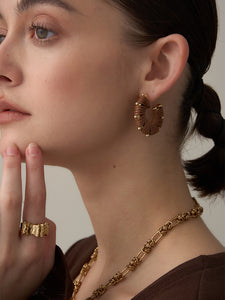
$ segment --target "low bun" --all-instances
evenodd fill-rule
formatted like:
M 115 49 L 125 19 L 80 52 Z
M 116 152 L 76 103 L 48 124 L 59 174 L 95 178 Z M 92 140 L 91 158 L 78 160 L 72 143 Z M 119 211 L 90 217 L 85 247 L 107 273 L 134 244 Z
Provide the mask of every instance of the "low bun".
M 223 129 L 224 125 L 224 120 L 221 114 L 221 107 L 220 100 L 216 92 L 208 85 L 203 84 L 200 90 L 200 94 L 197 101 L 194 99 L 192 106 L 195 110 L 197 114 L 196 122 L 193 129 L 198 131 L 202 135 L 207 138 L 213 139 L 216 145 L 217 139 L 219 143 L 223 141 L 223 148 L 224 146 L 224 133 Z M 221 137 L 222 134 L 223 139 Z
M 196 191 L 200 192 L 200 197 L 211 196 L 217 194 L 224 193 L 225 187 L 225 175 L 224 168 L 225 170 L 224 155 L 224 149 L 214 146 L 210 151 L 201 157 L 197 159 L 186 161 L 184 163 L 184 167 L 188 174 L 187 179 L 188 183 L 191 184 Z
M 225 121 L 222 117 L 221 119 L 221 128 L 218 135 L 217 136 L 213 138 L 215 146 L 218 147 L 222 148 L 224 151 L 225 147 Z
M 225 191 L 225 121 L 221 114 L 221 106 L 219 98 L 216 92 L 209 86 L 202 83 L 195 96 L 194 94 L 192 100 L 192 106 L 195 110 L 197 114 L 196 120 L 192 132 L 196 131 L 201 135 L 214 141 L 214 147 L 207 153 L 198 159 L 190 160 L 184 162 L 184 167 L 188 174 L 187 181 L 192 185 L 194 189 L 200 192 L 200 196 L 203 197 L 218 194 Z

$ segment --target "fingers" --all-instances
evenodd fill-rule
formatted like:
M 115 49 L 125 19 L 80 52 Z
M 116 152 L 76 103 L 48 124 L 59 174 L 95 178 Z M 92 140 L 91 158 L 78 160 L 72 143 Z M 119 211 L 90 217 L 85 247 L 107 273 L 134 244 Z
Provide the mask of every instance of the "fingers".
M 46 220 L 50 225 L 50 231 L 47 238 L 39 238 L 39 234 L 35 232 L 38 237 L 28 236 L 19 236 L 19 226 L 21 217 L 22 197 L 21 162 L 21 157 L 19 151 L 15 145 L 9 148 L 10 151 L 4 152 L 3 157 L 3 168 L 0 192 L 0 286 L 0 298 L 4 291 L 3 299 L 28 299 L 30 294 L 41 284 L 51 269 L 54 263 L 55 245 L 56 236 L 54 223 L 45 219 L 45 208 L 46 194 L 44 176 L 44 165 L 41 150 L 37 147 L 29 147 L 26 151 L 26 179 L 25 198 L 23 218 L 34 224 L 42 223 Z M 31 235 L 33 232 L 28 232 Z
M 1 186 L 0 193 L 0 233 L 1 239 L 7 242 L 13 238 L 18 237 L 18 230 L 20 222 L 21 215 L 22 197 L 21 169 L 21 159 L 20 154 L 16 146 L 12 144 L 4 151 L 3 158 L 3 166 Z
M 25 197 L 23 217 L 23 220 L 30 222 L 34 224 L 41 223 L 45 221 L 45 214 L 46 194 L 46 190 L 44 176 L 44 167 L 42 154 L 40 148 L 34 144 L 30 144 L 26 151 L 26 180 Z

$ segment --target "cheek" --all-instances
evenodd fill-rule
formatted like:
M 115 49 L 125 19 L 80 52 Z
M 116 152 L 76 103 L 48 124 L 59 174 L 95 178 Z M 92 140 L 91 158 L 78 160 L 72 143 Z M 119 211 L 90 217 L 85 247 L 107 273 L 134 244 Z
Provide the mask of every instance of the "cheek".
M 33 141 L 37 141 L 45 153 L 46 161 L 50 164 L 58 164 L 61 157 L 66 155 L 68 159 L 76 154 L 98 151 L 99 149 L 111 144 L 121 133 L 122 131 L 126 132 L 126 127 L 131 113 L 128 109 L 127 96 L 127 90 L 132 92 L 126 79 L 127 73 L 121 68 L 120 53 L 117 51 L 109 53 L 108 49 L 93 48 L 85 52 L 78 49 L 70 53 L 60 54 L 60 56 L 52 54 L 47 60 L 48 63 L 43 62 L 36 65 L 32 64 L 32 69 L 27 70 L 27 74 L 33 74 L 29 77 L 28 92 L 27 93 L 30 97 L 34 114 L 31 128 L 26 129 L 27 137 L 34 137 Z
M 79 124 L 88 122 L 88 119 L 92 119 L 93 124 L 99 123 L 105 119 L 110 121 L 118 109 L 120 103 L 121 93 L 124 93 L 124 75 L 121 71 L 118 62 L 118 53 L 108 52 L 103 49 L 95 49 L 93 48 L 85 53 L 78 49 L 69 55 L 67 54 L 64 59 L 56 59 L 48 62 L 47 69 L 43 69 L 42 73 L 39 73 L 40 78 L 39 82 L 41 83 L 39 89 L 45 96 L 52 105 L 55 110 L 54 114 L 61 109 L 66 115 L 75 116 Z
M 56 89 L 60 96 L 64 94 L 67 98 L 71 99 L 71 97 L 82 99 L 82 104 L 84 97 L 88 96 L 87 101 L 93 99 L 97 105 L 98 100 L 102 95 L 115 93 L 120 88 L 122 76 L 119 69 L 118 62 L 118 56 L 114 53 L 110 53 L 108 54 L 101 49 L 96 49 L 95 52 L 93 47 L 91 51 L 83 54 L 81 50 L 68 55 L 66 59 L 58 60 L 56 65 L 54 64 L 50 70 L 49 80 L 46 81 L 46 84 L 51 91 Z M 52 72 L 51 70 L 58 70 Z

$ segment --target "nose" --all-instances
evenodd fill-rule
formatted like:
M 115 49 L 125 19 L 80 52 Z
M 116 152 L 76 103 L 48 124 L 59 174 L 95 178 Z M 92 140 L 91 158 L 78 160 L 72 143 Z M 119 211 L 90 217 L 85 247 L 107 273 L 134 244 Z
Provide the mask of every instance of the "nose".
M 17 52 L 16 46 L 11 44 L 11 46 L 6 40 L 1 44 L 0 45 L 0 88 L 5 87 L 13 87 L 17 86 L 21 83 L 22 79 L 22 71 L 19 65 L 16 52 Z

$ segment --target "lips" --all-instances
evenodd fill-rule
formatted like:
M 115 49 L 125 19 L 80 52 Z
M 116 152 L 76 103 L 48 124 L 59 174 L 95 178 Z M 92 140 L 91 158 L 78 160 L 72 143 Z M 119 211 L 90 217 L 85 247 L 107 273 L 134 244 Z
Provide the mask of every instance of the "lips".
M 0 99 L 0 113 L 8 111 L 12 111 L 27 115 L 31 115 L 29 113 L 25 111 L 21 108 L 18 106 L 13 104 L 13 105 L 6 101 L 1 101 Z
M 21 121 L 26 119 L 26 120 L 30 119 L 31 116 L 32 115 L 20 107 L 16 105 L 12 104 L 5 100 L 5 98 L 0 98 L 0 126 L 5 125 L 10 123 L 15 122 Z

